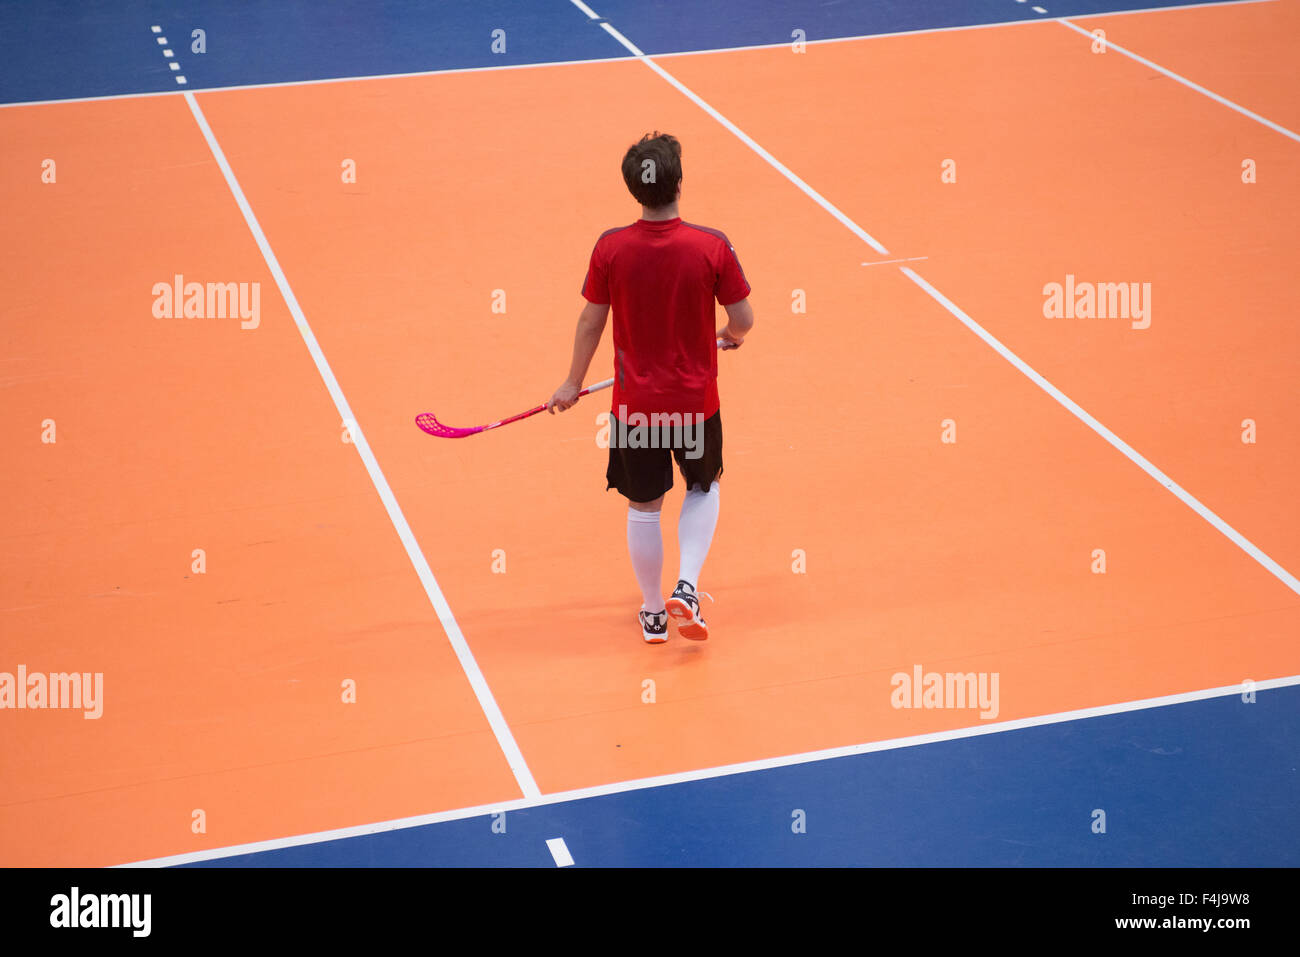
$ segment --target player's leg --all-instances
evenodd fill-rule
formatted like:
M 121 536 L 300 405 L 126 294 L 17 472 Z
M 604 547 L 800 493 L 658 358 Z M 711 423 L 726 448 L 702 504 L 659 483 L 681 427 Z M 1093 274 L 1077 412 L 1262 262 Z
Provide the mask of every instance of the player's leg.
M 644 641 L 657 644 L 667 639 L 667 623 L 666 608 L 662 593 L 663 546 L 660 518 L 663 495 L 651 502 L 640 503 L 629 500 L 627 527 L 628 548 L 635 576 L 642 593 L 643 603 L 638 615 L 642 628 Z
M 682 448 L 674 448 L 674 455 L 687 487 L 679 519 L 678 534 L 680 552 L 678 583 L 666 606 L 669 616 L 673 618 L 682 636 L 698 640 L 708 639 L 708 628 L 699 611 L 698 581 L 712 542 L 720 510 L 720 478 L 722 471 L 722 432 L 719 412 L 702 423 L 694 435 L 687 433 Z
M 687 584 L 695 590 L 714 535 L 720 509 L 720 483 L 715 479 L 705 491 L 698 483 L 687 491 L 681 508 L 678 531 L 680 550 L 679 572 L 678 580 Z
M 672 485 L 672 460 L 668 449 L 643 447 L 645 442 L 629 441 L 628 430 L 611 417 L 609 461 L 607 469 L 607 488 L 615 488 L 628 499 L 627 528 L 628 552 L 643 600 L 638 616 L 644 640 L 650 643 L 660 643 L 667 640 L 667 616 L 662 590 L 663 549 L 660 516 L 664 494 Z

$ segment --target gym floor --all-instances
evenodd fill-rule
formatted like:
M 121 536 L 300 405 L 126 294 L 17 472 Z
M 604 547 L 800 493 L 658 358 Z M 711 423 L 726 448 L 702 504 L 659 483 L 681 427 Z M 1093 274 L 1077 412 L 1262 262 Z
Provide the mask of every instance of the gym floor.
M 4 208 L 0 604 L 0 863 L 7 865 L 1242 865 L 1300 865 L 1300 507 L 1299 326 L 1291 317 L 1300 193 L 1300 0 L 1191 4 L 991 0 L 844 6 L 800 0 L 665 2 L 130 3 L 0 3 L 0 207 Z M 566 374 L 588 255 L 598 234 L 639 216 L 617 170 L 624 149 L 652 129 L 683 142 L 682 217 L 727 232 L 752 285 L 756 327 L 742 349 L 719 355 L 726 461 L 719 526 L 701 581 L 712 638 L 646 646 L 635 619 L 640 597 L 626 554 L 623 499 L 605 490 L 600 393 L 567 412 L 452 441 L 423 434 L 412 420 L 426 410 L 452 425 L 482 425 L 545 401 Z M 41 707 L 23 674 L 81 673 L 97 707 Z M 214 315 L 190 284 L 236 284 L 247 310 Z M 665 504 L 666 575 L 674 566 L 679 482 Z M 590 378 L 613 368 L 608 332 Z

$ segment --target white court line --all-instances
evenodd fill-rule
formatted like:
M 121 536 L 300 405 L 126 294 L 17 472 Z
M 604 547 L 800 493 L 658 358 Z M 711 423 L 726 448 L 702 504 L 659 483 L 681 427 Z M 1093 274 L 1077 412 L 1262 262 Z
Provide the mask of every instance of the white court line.
M 210 93 L 312 86 L 362 81 L 399 79 L 487 72 L 492 72 L 631 61 L 636 58 L 629 56 L 573 60 L 549 61 L 530 63 L 441 69 L 382 74 L 369 74 L 339 77 L 206 87 L 193 92 Z M 133 93 L 0 103 L 0 109 L 15 107 L 37 106 L 175 96 L 178 91 L 146 91 Z M 1235 0 L 1235 2 L 1275 2 L 1275 0 Z
M 443 69 L 382 74 L 366 74 L 338 77 L 205 87 L 198 92 L 219 92 L 305 86 L 360 81 L 408 78 L 510 70 L 623 62 L 637 58 L 632 55 L 595 58 Z M 921 28 L 910 30 L 805 40 L 805 45 L 810 46 L 960 31 L 988 29 L 1046 22 L 1040 17 L 945 27 Z M 80 97 L 2 102 L 0 108 L 107 101 L 177 95 L 179 91 L 164 90 Z M 1207 3 L 1130 9 L 1103 14 L 1108 17 L 1136 14 L 1277 2 L 1279 0 L 1215 0 Z M 792 41 L 783 40 L 777 42 L 669 52 L 655 55 L 658 59 L 782 48 L 788 48 Z M 592 19 L 600 19 L 586 4 L 570 0 Z
M 915 261 L 928 260 L 928 257 L 911 257 L 907 258 L 875 261 L 865 261 L 861 262 L 861 266 L 870 266 L 888 264 L 892 264 Z
M 746 134 L 701 98 L 647 56 L 607 22 L 601 22 L 600 26 L 622 44 L 646 65 L 731 132 L 852 232 L 878 252 L 887 255 L 888 251 L 873 237 L 855 223 Z
M 1300 135 L 1206 88 L 1119 45 L 1107 37 L 1103 42 L 1107 50 L 1113 49 L 1148 67 L 1229 108 L 1295 141 L 1300 142 Z M 1091 39 L 1095 39 L 1093 33 L 1066 19 L 1059 18 L 1055 21 Z
M 1254 559 L 1295 593 L 1300 594 L 1300 581 L 1294 576 L 1114 434 L 1012 352 L 908 267 L 899 265 L 900 271 L 923 289 L 1006 359 L 1090 428 L 1121 452 Z M 888 251 L 855 222 L 807 184 L 710 105 L 642 52 L 629 40 L 606 21 L 599 25 L 655 72 L 730 131 L 852 232 L 882 254 L 888 255 Z
M 647 789 L 749 773 L 976 737 L 1242 694 L 1242 684 L 1147 699 L 900 738 L 827 749 L 608 784 L 503 803 L 476 806 L 375 823 L 168 856 L 118 865 L 124 867 L 154 867 L 173 866 L 327 842 L 527 809 L 536 808 Z M 1255 681 L 1254 689 L 1259 692 L 1300 685 L 1300 675 Z
M 807 46 L 832 44 L 865 40 L 892 38 L 1043 23 L 1042 16 L 1011 20 L 941 27 L 919 28 L 908 30 L 818 39 L 810 39 L 803 41 Z M 1213 0 L 1213 2 L 1157 7 L 1137 8 L 1115 11 L 1105 14 L 1090 14 L 1077 16 L 1112 16 L 1198 9 L 1205 7 L 1234 6 L 1258 3 L 1271 3 L 1279 0 Z M 784 40 L 780 42 L 653 54 L 657 58 L 676 57 L 789 47 L 792 41 Z
M 234 197 L 276 283 L 342 420 L 349 423 L 352 440 L 445 631 L 523 795 L 536 798 L 540 792 L 484 677 L 365 437 L 250 206 L 193 93 L 185 92 L 184 97 Z
M 1080 420 L 1173 494 L 1293 591 L 1300 595 L 1300 580 L 1261 550 L 1087 412 L 1006 347 L 909 267 L 899 267 L 902 272 L 1005 359 Z
M 563 838 L 553 838 L 546 841 L 547 846 L 551 853 L 555 861 L 557 867 L 565 867 L 574 865 L 574 861 Z

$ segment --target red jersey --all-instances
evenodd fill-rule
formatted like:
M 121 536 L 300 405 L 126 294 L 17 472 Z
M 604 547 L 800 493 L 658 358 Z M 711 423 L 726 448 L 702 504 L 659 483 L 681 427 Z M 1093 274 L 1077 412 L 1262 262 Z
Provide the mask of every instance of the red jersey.
M 716 330 L 714 301 L 725 307 L 747 298 L 751 290 L 731 244 L 723 232 L 673 219 L 664 221 L 639 220 L 632 225 L 608 230 L 596 242 L 581 293 L 591 303 L 612 305 L 615 364 L 612 410 L 617 417 L 633 413 L 702 414 L 706 419 L 718 411 Z

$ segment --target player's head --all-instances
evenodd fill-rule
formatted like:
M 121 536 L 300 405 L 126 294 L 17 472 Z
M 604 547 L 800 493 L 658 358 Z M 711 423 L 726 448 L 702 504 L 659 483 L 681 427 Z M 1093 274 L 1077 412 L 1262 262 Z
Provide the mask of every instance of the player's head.
M 640 141 L 629 147 L 622 161 L 622 175 L 632 196 L 645 207 L 653 209 L 669 206 L 677 200 L 682 175 L 680 142 L 673 136 L 656 131 L 642 137 Z

